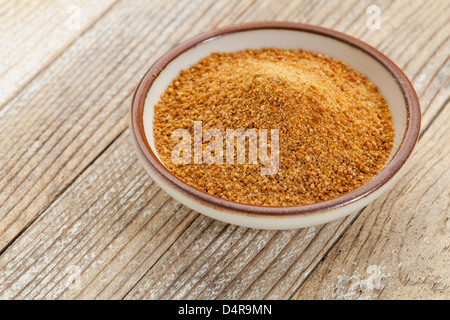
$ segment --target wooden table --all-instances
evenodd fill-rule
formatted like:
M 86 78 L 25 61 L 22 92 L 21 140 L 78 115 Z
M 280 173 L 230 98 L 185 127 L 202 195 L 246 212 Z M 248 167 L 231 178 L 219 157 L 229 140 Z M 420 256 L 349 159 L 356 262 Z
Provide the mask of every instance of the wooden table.
M 423 1 L 307 0 L 298 1 L 210 0 L 121 1 L 117 0 L 85 1 L 2 1 L 0 7 L 0 297 L 4 299 L 375 299 L 450 299 L 450 169 L 450 63 L 450 2 L 446 0 Z M 362 39 L 389 56 L 410 78 L 420 98 L 423 116 L 421 136 L 406 173 L 392 190 L 358 213 L 328 224 L 304 229 L 278 232 L 241 228 L 204 217 L 175 201 L 153 183 L 137 160 L 128 127 L 128 114 L 132 95 L 139 80 L 158 57 L 176 44 L 201 32 L 225 25 L 262 20 L 284 20 L 314 24 L 338 30 Z M 373 24 L 377 7 L 381 13 L 380 29 Z M 376 4 L 375 11 L 366 10 Z

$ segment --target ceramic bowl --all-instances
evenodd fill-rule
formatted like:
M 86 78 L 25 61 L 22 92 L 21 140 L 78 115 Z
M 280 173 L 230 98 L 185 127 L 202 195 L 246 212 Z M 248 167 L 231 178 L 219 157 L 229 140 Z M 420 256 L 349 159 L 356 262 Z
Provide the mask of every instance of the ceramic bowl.
M 148 173 L 157 184 L 176 200 L 204 215 L 233 224 L 248 227 L 264 229 L 288 229 L 306 227 L 326 223 L 356 212 L 366 206 L 392 186 L 399 177 L 414 147 L 420 131 L 420 106 L 414 89 L 407 77 L 392 61 L 372 47 L 357 39 L 339 32 L 316 26 L 285 22 L 260 22 L 231 26 L 206 32 L 186 41 L 167 52 L 146 73 L 137 88 L 132 102 L 130 126 L 139 157 Z M 380 90 L 385 97 L 390 107 L 396 132 L 393 149 L 388 163 L 380 173 L 367 183 L 352 191 L 336 198 L 311 205 L 284 207 L 253 206 L 228 201 L 208 194 L 188 185 L 170 173 L 164 166 L 158 157 L 153 138 L 153 126 L 154 106 L 158 101 L 160 96 L 182 69 L 186 69 L 213 52 L 230 52 L 252 48 L 264 47 L 276 47 L 286 49 L 300 48 L 325 54 L 345 62 L 368 77 Z

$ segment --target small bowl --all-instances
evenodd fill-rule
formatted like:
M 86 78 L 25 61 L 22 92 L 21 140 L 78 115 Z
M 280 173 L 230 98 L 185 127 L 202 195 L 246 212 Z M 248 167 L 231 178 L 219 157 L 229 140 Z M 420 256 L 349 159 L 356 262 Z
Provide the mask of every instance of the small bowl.
M 421 118 L 419 102 L 413 87 L 403 72 L 390 60 L 376 49 L 357 39 L 342 33 L 316 26 L 286 22 L 259 22 L 231 26 L 209 31 L 190 39 L 175 47 L 162 56 L 146 73 L 137 88 L 132 102 L 130 127 L 139 157 L 148 173 L 155 182 L 171 196 L 185 205 L 207 216 L 236 225 L 262 229 L 291 229 L 322 224 L 356 212 L 366 206 L 391 187 L 400 176 L 418 138 Z M 186 69 L 213 52 L 230 52 L 252 48 L 256 49 L 265 47 L 276 47 L 286 49 L 300 48 L 325 54 L 345 62 L 368 77 L 380 90 L 386 99 L 391 110 L 395 131 L 394 145 L 388 163 L 382 171 L 367 183 L 352 191 L 333 199 L 309 205 L 285 207 L 254 206 L 233 202 L 207 194 L 183 182 L 167 170 L 158 157 L 153 138 L 153 125 L 154 107 L 163 92 L 182 69 Z

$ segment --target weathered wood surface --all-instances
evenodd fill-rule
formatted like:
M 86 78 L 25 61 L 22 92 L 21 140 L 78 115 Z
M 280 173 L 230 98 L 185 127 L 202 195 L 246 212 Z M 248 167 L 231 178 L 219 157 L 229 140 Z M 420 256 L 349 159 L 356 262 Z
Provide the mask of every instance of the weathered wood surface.
M 26 6 L 21 1 L 0 3 L 0 59 L 0 272 L 0 298 L 7 299 L 181 299 L 247 299 L 323 299 L 450 298 L 449 250 L 450 242 L 449 221 L 449 105 L 450 4 L 447 0 L 424 1 L 289 1 L 172 1 L 93 1 L 35 1 Z M 423 116 L 422 134 L 406 174 L 393 189 L 358 214 L 322 226 L 290 231 L 263 231 L 237 227 L 207 218 L 177 203 L 153 183 L 137 161 L 127 127 L 127 114 L 134 89 L 144 72 L 163 53 L 177 43 L 200 32 L 224 25 L 260 20 L 288 20 L 321 25 L 353 35 L 381 50 L 403 69 L 413 83 L 420 98 Z M 381 8 L 381 29 L 368 29 L 366 8 L 374 3 Z M 70 6 L 79 6 L 83 16 L 77 28 L 67 28 L 73 18 Z M 42 42 L 44 38 L 52 40 L 50 45 Z
M 70 45 L 79 36 L 88 29 L 110 9 L 116 0 L 103 0 L 90 3 L 81 0 L 71 1 L 60 0 L 56 1 L 14 1 L 4 1 L 0 6 L 0 106 L 16 94 Z

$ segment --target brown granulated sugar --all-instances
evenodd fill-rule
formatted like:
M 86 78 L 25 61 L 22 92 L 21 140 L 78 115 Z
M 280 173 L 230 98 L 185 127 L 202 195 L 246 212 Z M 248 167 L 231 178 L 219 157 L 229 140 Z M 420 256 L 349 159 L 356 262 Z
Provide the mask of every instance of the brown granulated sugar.
M 169 86 L 155 107 L 154 126 L 154 142 L 160 158 L 169 171 L 188 184 L 211 195 L 239 203 L 264 206 L 291 206 L 311 204 L 337 197 L 358 187 L 370 180 L 385 166 L 393 145 L 394 131 L 391 114 L 385 99 L 376 86 L 363 75 L 345 63 L 322 54 L 301 50 L 288 50 L 273 48 L 246 50 L 229 53 L 214 53 L 182 72 Z M 219 129 L 225 138 L 225 129 L 279 129 L 279 169 L 275 175 L 260 175 L 261 164 L 190 164 L 173 164 L 170 153 L 179 141 L 171 141 L 171 135 L 175 129 L 186 129 L 193 134 L 194 121 L 202 121 L 202 130 Z

